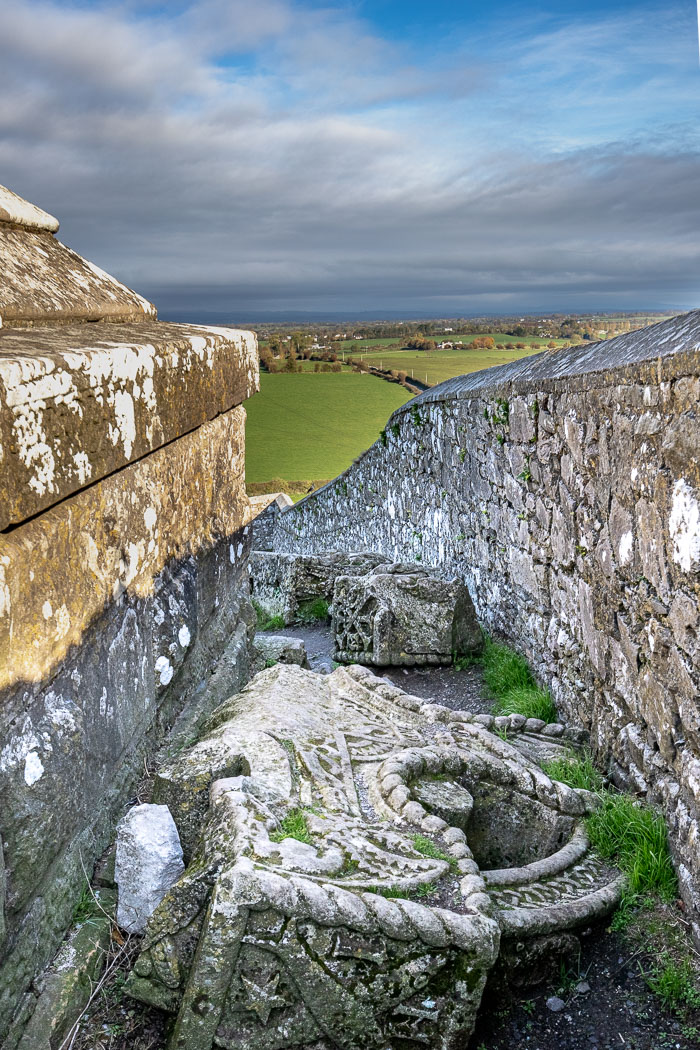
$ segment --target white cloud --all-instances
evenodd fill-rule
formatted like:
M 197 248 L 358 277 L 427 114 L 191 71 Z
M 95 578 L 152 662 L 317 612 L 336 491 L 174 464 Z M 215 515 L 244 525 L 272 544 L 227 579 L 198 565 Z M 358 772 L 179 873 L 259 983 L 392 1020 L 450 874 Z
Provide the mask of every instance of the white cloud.
M 670 14 L 654 32 L 659 54 L 649 52 L 642 18 L 625 24 L 609 19 L 544 30 L 521 25 L 511 41 L 451 41 L 448 54 L 416 53 L 408 45 L 386 40 L 344 8 L 314 8 L 298 0 L 202 0 L 166 17 L 158 8 L 104 6 L 88 8 L 20 0 L 4 13 L 0 49 L 0 144 L 5 162 L 0 180 L 60 217 L 67 242 L 168 308 L 176 303 L 195 319 L 208 309 L 238 317 L 265 309 L 460 309 L 554 308 L 564 305 L 683 305 L 695 299 L 700 267 L 697 243 L 699 154 L 682 63 L 669 44 L 678 26 Z M 656 122 L 644 128 L 643 106 L 653 109 Z

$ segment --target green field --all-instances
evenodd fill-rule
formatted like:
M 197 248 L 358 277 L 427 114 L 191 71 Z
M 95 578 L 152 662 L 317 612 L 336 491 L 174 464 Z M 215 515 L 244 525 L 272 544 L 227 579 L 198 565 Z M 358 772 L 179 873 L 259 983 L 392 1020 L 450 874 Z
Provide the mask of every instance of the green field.
M 410 379 L 412 374 L 420 381 L 433 385 L 455 376 L 477 371 L 532 355 L 539 351 L 510 349 L 505 351 L 491 350 L 450 350 L 426 352 L 422 351 L 368 352 L 362 355 L 365 360 L 378 367 L 388 370 L 405 371 Z
M 346 370 L 340 373 L 261 373 L 261 392 L 246 403 L 248 415 L 246 435 L 246 477 L 249 484 L 281 479 L 288 481 L 330 479 L 345 470 L 356 457 L 376 440 L 391 413 L 412 396 L 402 387 L 375 377 Z M 528 356 L 532 350 L 470 350 L 371 352 L 362 355 L 376 366 L 403 371 L 421 381 L 435 384 L 450 378 Z M 302 362 L 305 368 L 313 368 L 315 362 Z
M 261 374 L 261 391 L 246 403 L 248 418 L 246 430 L 246 477 L 248 482 L 265 482 L 275 478 L 290 479 L 330 479 L 345 470 L 356 456 L 374 443 L 391 413 L 412 396 L 402 387 L 371 376 L 346 372 L 338 373 Z

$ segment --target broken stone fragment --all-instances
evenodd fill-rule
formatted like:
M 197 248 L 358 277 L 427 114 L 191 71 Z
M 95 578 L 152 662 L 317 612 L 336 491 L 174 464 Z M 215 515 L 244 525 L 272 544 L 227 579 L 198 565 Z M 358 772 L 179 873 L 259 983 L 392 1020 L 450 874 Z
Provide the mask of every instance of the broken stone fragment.
M 451 664 L 454 655 L 480 652 L 483 643 L 482 635 L 468 590 L 460 580 L 446 581 L 413 566 L 397 563 L 379 566 L 364 576 L 338 576 L 333 595 L 333 630 L 337 660 L 379 666 Z
M 167 892 L 184 871 L 183 856 L 177 829 L 166 805 L 142 804 L 131 809 L 120 822 L 117 831 L 115 874 L 118 890 L 117 922 L 122 928 L 131 933 L 142 933 L 148 920 Z
M 251 552 L 250 565 L 251 593 L 253 599 L 268 616 L 281 616 L 286 625 L 304 618 L 306 606 L 318 599 L 331 603 L 335 581 L 339 575 L 363 575 L 386 560 L 381 554 L 369 552 L 343 553 L 334 552 L 314 555 L 295 555 L 266 551 L 255 550 Z
M 254 640 L 254 644 L 263 661 L 269 661 L 295 665 L 307 668 L 309 667 L 304 639 L 300 638 L 277 635 L 258 634 Z

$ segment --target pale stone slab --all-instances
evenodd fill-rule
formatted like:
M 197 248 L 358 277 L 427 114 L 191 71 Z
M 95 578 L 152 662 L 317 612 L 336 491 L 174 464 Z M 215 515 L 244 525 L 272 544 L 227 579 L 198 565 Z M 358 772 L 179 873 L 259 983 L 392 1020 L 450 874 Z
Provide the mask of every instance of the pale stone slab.
M 166 805 L 141 804 L 130 809 L 118 826 L 115 865 L 115 878 L 118 888 L 117 920 L 120 926 L 129 933 L 142 933 L 151 915 L 166 893 L 184 871 L 183 856 L 177 829 Z

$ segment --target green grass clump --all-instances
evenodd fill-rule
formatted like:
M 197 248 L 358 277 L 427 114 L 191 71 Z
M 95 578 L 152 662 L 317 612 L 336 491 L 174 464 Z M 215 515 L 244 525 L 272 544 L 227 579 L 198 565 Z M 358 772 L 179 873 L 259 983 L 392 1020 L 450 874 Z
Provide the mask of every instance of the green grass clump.
M 526 660 L 518 653 L 504 644 L 494 642 L 486 636 L 483 649 L 482 661 L 485 683 L 490 692 L 496 697 L 501 697 L 512 690 L 518 688 L 536 687 L 532 673 Z
M 317 598 L 312 600 L 300 603 L 297 614 L 297 619 L 302 622 L 310 622 L 327 619 L 329 615 L 329 604 L 324 598 Z
M 412 840 L 412 844 L 415 850 L 424 856 L 433 859 L 445 861 L 454 869 L 456 868 L 456 860 L 437 846 L 433 841 L 422 835 L 415 835 Z
M 628 879 L 628 895 L 635 897 L 650 893 L 657 894 L 662 900 L 669 901 L 677 897 L 677 882 L 669 851 L 666 827 L 662 817 L 649 807 L 641 805 L 629 796 L 609 792 L 601 794 L 601 805 L 586 821 L 587 829 L 592 845 L 602 857 L 615 861 Z
M 549 692 L 534 687 L 517 687 L 510 690 L 503 696 L 497 699 L 493 708 L 493 713 L 500 716 L 519 714 L 527 718 L 535 718 L 540 719 L 549 724 L 557 721 L 557 712 Z
M 271 616 L 263 609 L 259 603 L 253 600 L 252 604 L 256 614 L 257 620 L 257 631 L 264 631 L 283 628 L 285 625 L 283 617 L 280 615 Z
M 486 635 L 481 659 L 485 685 L 494 699 L 493 713 L 497 715 L 520 714 L 527 718 L 537 718 L 549 723 L 557 721 L 557 712 L 549 692 L 539 688 L 527 662 L 523 656 L 504 644 L 494 642 Z
M 698 988 L 696 974 L 688 958 L 680 959 L 673 958 L 669 953 L 664 953 L 659 960 L 654 962 L 649 970 L 642 973 L 649 987 L 661 1000 L 666 1009 L 682 1014 L 686 1008 L 696 1009 L 700 1008 L 700 989 Z
M 589 790 L 594 792 L 601 791 L 603 787 L 603 777 L 593 764 L 592 757 L 588 751 L 579 756 L 572 752 L 568 756 L 552 760 L 542 764 L 543 771 L 551 778 L 573 788 Z
M 301 808 L 292 808 L 280 822 L 280 830 L 270 834 L 270 840 L 274 842 L 279 842 L 286 838 L 292 838 L 305 843 L 310 844 L 312 840 L 308 826 L 306 813 Z

